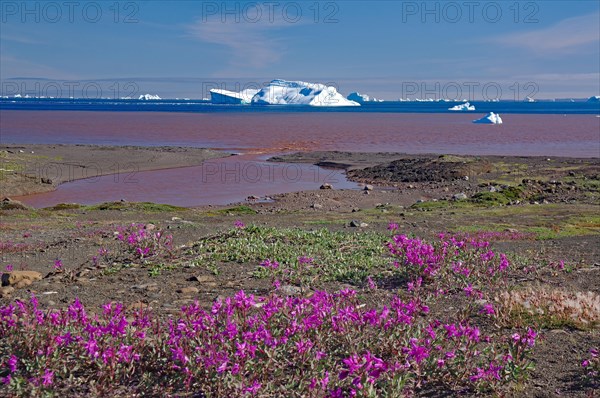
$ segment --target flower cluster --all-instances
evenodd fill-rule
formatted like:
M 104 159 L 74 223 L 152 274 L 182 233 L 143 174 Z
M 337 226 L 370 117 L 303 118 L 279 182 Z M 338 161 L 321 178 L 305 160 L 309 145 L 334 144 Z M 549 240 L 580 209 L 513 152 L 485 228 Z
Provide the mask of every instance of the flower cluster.
M 490 242 L 475 239 L 469 240 L 458 240 L 453 237 L 446 239 L 445 234 L 440 234 L 440 242 L 429 243 L 417 238 L 410 238 L 405 235 L 395 235 L 387 245 L 389 251 L 395 258 L 394 265 L 409 281 L 409 291 L 425 282 L 437 291 L 442 293 L 451 290 L 462 289 L 467 296 L 479 296 L 483 288 L 502 282 L 507 272 L 511 266 L 505 254 L 495 252 L 489 249 Z
M 444 320 L 428 318 L 429 308 L 417 299 L 404 300 L 397 297 L 377 308 L 369 308 L 360 300 L 356 291 L 346 289 L 335 293 L 316 291 L 309 297 L 286 297 L 274 292 L 268 297 L 256 297 L 241 290 L 235 296 L 216 300 L 211 308 L 203 309 L 196 303 L 182 308 L 179 316 L 160 319 L 147 310 L 126 311 L 121 304 L 108 303 L 96 314 L 89 313 L 78 299 L 65 310 L 40 310 L 34 295 L 28 303 L 18 301 L 0 309 L 0 336 L 2 340 L 0 374 L 5 390 L 23 392 L 45 390 L 58 392 L 66 388 L 86 394 L 90 378 L 106 394 L 115 393 L 120 386 L 126 386 L 137 394 L 194 392 L 209 396 L 272 396 L 282 393 L 281 386 L 293 387 L 285 392 L 291 396 L 342 397 L 351 396 L 396 396 L 406 391 L 416 391 L 428 385 L 442 385 L 449 389 L 469 389 L 494 388 L 512 380 L 513 370 L 531 350 L 535 340 L 535 331 L 523 331 L 519 338 L 488 336 L 465 319 Z
M 589 351 L 589 356 L 581 362 L 581 366 L 585 371 L 588 378 L 592 380 L 596 380 L 596 384 L 597 384 L 596 388 L 600 388 L 600 381 L 597 380 L 600 375 L 600 357 L 598 348 L 591 348 Z
M 170 253 L 172 245 L 172 235 L 166 235 L 161 230 L 157 230 L 155 226 L 151 224 L 131 224 L 126 227 L 119 227 L 117 233 L 117 239 L 127 245 L 128 250 L 140 259 L 144 259 L 166 253 Z

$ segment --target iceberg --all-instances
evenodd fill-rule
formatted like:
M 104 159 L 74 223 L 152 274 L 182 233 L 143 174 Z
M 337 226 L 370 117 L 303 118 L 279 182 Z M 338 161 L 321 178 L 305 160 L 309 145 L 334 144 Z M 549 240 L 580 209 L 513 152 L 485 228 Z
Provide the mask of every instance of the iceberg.
M 501 124 L 503 123 L 501 118 L 500 115 L 493 112 L 491 112 L 488 114 L 480 119 L 474 120 L 473 123 L 480 124 Z
M 148 94 L 144 94 L 139 96 L 138 100 L 161 100 L 161 98 L 157 95 Z
M 250 104 L 254 95 L 255 95 L 260 91 L 256 89 L 246 89 L 239 92 L 235 92 L 222 89 L 210 89 L 211 100 L 210 98 L 212 104 Z
M 588 102 L 600 102 L 600 96 L 594 96 L 590 97 L 587 101 Z
M 311 83 L 299 81 L 289 81 L 277 79 L 272 81 L 253 96 L 251 103 L 254 105 L 299 105 L 322 106 L 330 107 L 337 106 L 361 106 L 358 102 L 349 100 L 344 97 L 333 87 L 317 83 Z
M 348 100 L 356 102 L 360 104 L 362 104 L 366 102 L 383 102 L 383 100 L 378 99 L 373 97 L 373 98 L 366 94 L 362 94 L 358 92 L 351 92 L 347 97 Z
M 475 111 L 475 106 L 472 105 L 468 102 L 463 103 L 465 104 L 456 105 L 450 108 L 448 108 L 448 110 L 453 111 Z
M 531 97 L 527 96 L 524 101 L 525 102 L 536 102 L 534 101 L 536 100 Z

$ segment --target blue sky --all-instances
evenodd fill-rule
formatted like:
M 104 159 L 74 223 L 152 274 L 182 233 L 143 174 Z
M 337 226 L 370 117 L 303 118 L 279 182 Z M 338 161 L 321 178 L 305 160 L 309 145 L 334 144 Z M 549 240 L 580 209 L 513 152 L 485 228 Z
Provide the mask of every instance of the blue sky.
M 600 94 L 600 2 L 595 0 L 553 1 L 306 1 L 225 2 L 217 1 L 124 1 L 28 2 L 3 0 L 1 4 L 0 70 L 4 93 L 14 78 L 33 78 L 56 82 L 98 82 L 104 87 L 134 83 L 136 91 L 156 93 L 164 97 L 200 98 L 215 85 L 230 89 L 258 85 L 275 78 L 326 82 L 335 85 L 344 94 L 356 90 L 384 98 L 454 96 L 459 88 L 463 97 L 482 97 L 485 87 L 491 97 L 499 86 L 504 100 L 531 92 L 537 98 L 587 97 Z M 31 80 L 21 80 L 28 91 L 36 91 Z

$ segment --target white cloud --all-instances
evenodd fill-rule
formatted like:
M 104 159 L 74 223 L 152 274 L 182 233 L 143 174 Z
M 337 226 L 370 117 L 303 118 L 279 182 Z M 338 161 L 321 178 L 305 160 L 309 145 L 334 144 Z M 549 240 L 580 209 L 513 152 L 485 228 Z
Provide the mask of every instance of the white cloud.
M 549 27 L 532 31 L 515 33 L 493 38 L 486 40 L 491 42 L 513 47 L 522 48 L 541 55 L 554 54 L 565 54 L 578 52 L 582 50 L 585 46 L 597 43 L 600 44 L 600 13 L 595 13 L 589 15 L 567 18 Z
M 2 52 L 0 59 L 0 70 L 2 71 L 1 75 L 3 79 L 19 77 L 32 78 L 66 79 L 75 79 L 74 75 L 65 72 L 44 64 L 22 58 L 18 58 L 10 54 Z
M 223 21 L 219 18 L 212 18 L 208 20 L 199 19 L 192 25 L 187 26 L 187 35 L 204 42 L 224 46 L 228 51 L 229 59 L 225 69 L 218 73 L 223 74 L 234 74 L 247 73 L 249 69 L 260 70 L 276 63 L 283 58 L 286 52 L 285 40 L 282 35 L 283 29 L 301 25 L 302 23 L 292 23 L 281 18 L 274 18 L 270 20 L 265 18 L 253 23 L 242 19 L 238 21 L 232 18 Z

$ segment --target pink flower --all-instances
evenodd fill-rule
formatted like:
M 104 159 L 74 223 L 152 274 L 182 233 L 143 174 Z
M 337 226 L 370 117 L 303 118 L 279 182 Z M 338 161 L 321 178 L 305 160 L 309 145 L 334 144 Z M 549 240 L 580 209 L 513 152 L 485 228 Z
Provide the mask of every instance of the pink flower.
M 270 259 L 265 259 L 260 265 L 266 268 L 274 270 L 278 268 L 279 267 L 279 263 L 276 261 L 275 260 L 271 261 Z
M 245 228 L 245 224 L 240 220 L 236 220 L 234 223 L 234 227 L 240 229 L 241 229 Z
M 44 374 L 42 377 L 42 382 L 43 386 L 49 386 L 53 384 L 53 382 L 54 372 L 53 372 L 48 369 L 46 369 Z
M 489 303 L 488 303 L 483 306 L 482 310 L 480 310 L 480 313 L 484 313 L 488 315 L 494 315 L 495 313 L 495 311 L 493 305 Z
M 62 261 L 60 259 L 56 259 L 58 260 L 55 260 L 54 265 L 54 269 L 57 270 L 61 270 L 63 267 Z
M 261 384 L 256 380 L 254 380 L 254 381 L 250 387 L 248 387 L 244 390 L 245 392 L 253 395 L 257 393 L 261 387 Z
M 367 280 L 368 288 L 372 290 L 377 289 L 377 285 L 370 276 L 366 278 L 368 279 Z
M 299 257 L 298 258 L 298 263 L 301 264 L 312 264 L 314 261 L 314 259 L 309 257 L 303 256 Z
M 422 362 L 422 361 L 428 357 L 429 357 L 429 353 L 428 349 L 424 346 L 421 346 L 417 345 L 413 340 L 411 343 L 412 347 L 409 352 L 408 354 L 409 358 L 413 359 L 418 363 Z
M 7 265 L 5 269 L 7 273 L 8 272 L 12 272 L 14 268 L 13 265 L 9 264 L 10 265 Z
M 17 358 L 14 354 L 9 358 L 8 362 L 8 366 L 10 371 L 10 373 L 14 373 L 16 371 L 18 362 L 18 356 Z
M 474 290 L 471 284 L 468 284 L 468 286 L 462 290 L 465 292 L 466 296 L 470 297 L 473 294 Z
M 308 340 L 300 340 L 295 344 L 299 354 L 303 354 L 311 349 L 314 345 L 310 339 L 306 339 Z
M 526 333 L 525 339 L 529 347 L 530 346 L 531 347 L 535 345 L 536 338 L 537 336 L 537 332 L 530 328 L 527 329 L 527 335 Z

